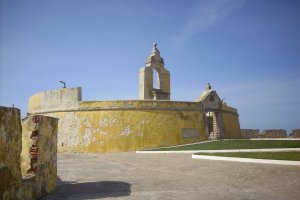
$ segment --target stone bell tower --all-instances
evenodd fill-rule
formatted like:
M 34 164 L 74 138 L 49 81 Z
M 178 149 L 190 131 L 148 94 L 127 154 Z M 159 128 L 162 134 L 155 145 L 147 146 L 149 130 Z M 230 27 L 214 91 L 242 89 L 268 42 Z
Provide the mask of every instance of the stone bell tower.
M 150 55 L 146 61 L 145 66 L 140 69 L 139 76 L 139 99 L 142 100 L 170 100 L 170 72 L 164 67 L 164 63 L 163 59 L 160 55 L 160 53 L 158 49 L 157 48 L 157 44 L 153 42 L 153 47 L 151 52 Z M 156 85 L 156 89 L 153 85 L 153 73 L 155 73 L 156 78 L 157 82 Z

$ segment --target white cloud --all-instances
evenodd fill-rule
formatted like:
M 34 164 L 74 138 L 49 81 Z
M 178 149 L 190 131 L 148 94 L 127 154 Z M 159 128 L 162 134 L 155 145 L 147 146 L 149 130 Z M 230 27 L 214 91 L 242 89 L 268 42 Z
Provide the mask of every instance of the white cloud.
M 195 35 L 212 25 L 223 19 L 235 10 L 241 7 L 245 0 L 201 0 L 195 7 L 190 17 L 182 27 L 180 32 L 172 38 L 174 40 L 175 48 L 176 49 L 180 48 L 186 41 Z

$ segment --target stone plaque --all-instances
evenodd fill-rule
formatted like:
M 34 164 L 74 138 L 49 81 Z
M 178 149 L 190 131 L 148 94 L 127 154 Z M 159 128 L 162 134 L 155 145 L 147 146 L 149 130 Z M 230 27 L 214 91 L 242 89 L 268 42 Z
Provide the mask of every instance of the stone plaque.
M 182 137 L 185 138 L 198 138 L 200 137 L 200 133 L 199 128 L 182 128 Z

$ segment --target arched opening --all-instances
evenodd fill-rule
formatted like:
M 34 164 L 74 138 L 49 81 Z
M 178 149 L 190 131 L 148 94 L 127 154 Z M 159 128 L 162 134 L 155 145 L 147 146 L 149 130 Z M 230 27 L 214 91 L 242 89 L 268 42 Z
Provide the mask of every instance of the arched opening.
M 153 89 L 160 89 L 159 85 L 160 87 L 159 82 L 159 75 L 156 69 L 154 69 L 153 72 L 153 84 L 152 82 L 153 86 Z
M 162 76 L 161 72 L 159 68 L 153 68 L 153 81 L 152 86 L 153 84 L 153 89 L 162 90 L 163 86 L 162 86 L 163 84 L 162 79 L 161 75 Z

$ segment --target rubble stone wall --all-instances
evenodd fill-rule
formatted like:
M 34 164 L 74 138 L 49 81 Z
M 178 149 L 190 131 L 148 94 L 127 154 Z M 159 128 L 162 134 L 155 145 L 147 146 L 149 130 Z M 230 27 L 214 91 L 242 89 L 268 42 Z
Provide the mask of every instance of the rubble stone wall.
M 300 138 L 300 129 L 296 129 L 292 130 L 290 137 L 293 138 Z
M 259 138 L 285 138 L 289 135 L 287 135 L 287 131 L 282 129 L 268 129 L 261 132 L 260 133 L 259 129 L 241 129 L 241 133 L 242 139 Z M 290 136 L 293 137 L 300 137 L 300 129 L 296 129 L 292 131 L 292 135 L 294 132 L 294 136 Z
M 241 129 L 241 136 L 243 139 L 258 138 L 260 133 L 259 134 L 259 129 Z
M 37 199 L 56 189 L 57 173 L 57 128 L 58 120 L 55 118 L 37 115 L 29 117 L 21 123 L 20 114 L 20 110 L 15 108 L 0 107 L 0 189 L 0 199 L 14 199 L 18 200 L 29 199 Z
M 262 132 L 262 136 L 265 138 L 286 138 L 287 136 L 287 131 L 282 129 L 268 129 L 270 130 L 265 130 Z

